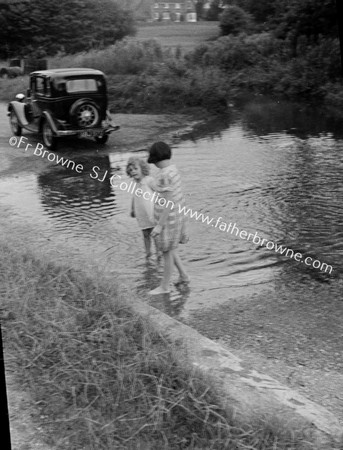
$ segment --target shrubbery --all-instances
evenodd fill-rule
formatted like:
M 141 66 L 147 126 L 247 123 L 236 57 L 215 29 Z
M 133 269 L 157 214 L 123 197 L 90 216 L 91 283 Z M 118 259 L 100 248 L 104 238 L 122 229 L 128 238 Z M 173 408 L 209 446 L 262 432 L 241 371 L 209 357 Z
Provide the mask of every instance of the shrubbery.
M 297 40 L 295 49 L 291 46 L 289 40 L 278 38 L 271 31 L 249 35 L 242 33 L 238 35 L 231 34 L 200 45 L 193 51 L 183 56 L 179 50 L 164 49 L 154 40 L 142 42 L 126 39 L 106 49 L 70 56 L 59 56 L 48 61 L 51 68 L 76 66 L 100 69 L 107 74 L 111 106 L 114 112 L 166 112 L 179 111 L 183 108 L 204 108 L 212 112 L 223 112 L 236 95 L 246 91 L 283 96 L 323 101 L 329 104 L 342 105 L 343 91 L 341 86 L 340 53 L 338 38 L 319 36 L 315 46 L 311 37 L 301 36 Z M 3 84 L 3 100 L 9 100 L 8 91 L 14 89 L 13 80 L 5 80 Z
M 177 110 L 181 108 L 202 107 L 215 112 L 223 112 L 226 108 L 227 101 L 230 95 L 226 77 L 220 67 L 207 67 L 203 64 L 195 65 L 189 60 L 180 57 L 179 51 L 163 50 L 161 46 L 153 40 L 141 43 L 130 40 L 125 40 L 105 50 L 80 54 L 75 57 L 63 56 L 52 59 L 50 65 L 54 67 L 81 66 L 103 70 L 108 76 L 109 94 L 112 106 L 116 111 L 133 112 Z
M 101 51 L 94 50 L 86 53 L 81 53 L 77 55 L 69 55 L 63 56 L 62 54 L 50 60 L 50 66 L 54 68 L 67 67 L 87 67 L 101 70 L 110 75 L 127 74 L 141 74 L 151 69 L 156 63 L 160 63 L 164 61 L 167 55 L 156 41 L 152 40 L 144 42 L 139 42 L 125 39 Z
M 235 5 L 229 6 L 225 9 L 220 18 L 220 27 L 222 35 L 237 34 L 250 31 L 252 28 L 252 21 L 249 13 L 246 12 L 241 8 Z
M 304 36 L 297 41 L 296 53 L 300 56 L 292 57 L 293 50 L 287 41 L 275 37 L 273 33 L 265 32 L 251 35 L 244 34 L 223 36 L 215 41 L 199 45 L 195 50 L 181 57 L 179 53 L 164 49 L 154 40 L 141 43 L 131 40 L 125 40 L 102 51 L 80 54 L 75 58 L 65 57 L 55 58 L 51 63 L 56 67 L 74 65 L 98 68 L 109 75 L 109 89 L 112 106 L 118 111 L 133 112 L 178 110 L 183 107 L 202 107 L 214 112 L 222 112 L 235 95 L 243 90 L 286 96 L 292 98 L 299 97 L 332 101 L 335 96 L 339 99 L 340 59 L 339 39 L 319 37 L 317 45 L 313 46 L 310 39 Z M 327 90 L 335 82 L 335 94 Z

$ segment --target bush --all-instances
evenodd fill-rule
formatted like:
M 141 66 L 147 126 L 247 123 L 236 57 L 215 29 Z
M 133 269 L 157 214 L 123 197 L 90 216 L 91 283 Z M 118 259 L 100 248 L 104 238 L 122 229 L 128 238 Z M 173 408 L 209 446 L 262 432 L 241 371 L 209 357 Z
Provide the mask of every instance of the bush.
M 252 28 L 252 20 L 250 15 L 238 6 L 234 5 L 233 6 L 229 6 L 225 9 L 220 18 L 220 27 L 222 35 L 234 34 L 235 35 L 244 32 L 249 32 Z
M 154 40 L 139 42 L 129 39 L 123 40 L 106 49 L 70 56 L 59 55 L 49 61 L 49 67 L 53 68 L 74 66 L 95 68 L 104 71 L 108 76 L 108 84 L 110 104 L 116 112 L 156 112 L 177 111 L 184 108 L 201 107 L 214 112 L 226 111 L 227 102 L 243 90 L 250 90 L 256 92 L 283 95 L 289 97 L 301 96 L 305 98 L 330 99 L 339 98 L 340 94 L 330 96 L 329 85 L 340 80 L 340 49 L 338 39 L 319 37 L 316 45 L 304 36 L 298 39 L 296 53 L 300 56 L 292 57 L 293 51 L 286 40 L 277 39 L 272 33 L 265 32 L 257 34 L 231 34 L 200 45 L 192 52 L 182 55 L 180 50 L 163 49 L 159 43 Z M 8 90 L 17 94 L 22 88 L 19 80 L 13 83 L 3 80 L 2 100 L 9 100 Z
M 51 60 L 50 64 L 51 68 L 70 67 L 87 67 L 101 70 L 108 75 L 125 74 L 140 74 L 149 69 L 156 63 L 160 63 L 166 56 L 167 51 L 163 51 L 161 45 L 154 40 L 139 42 L 125 39 L 103 50 L 99 51 L 94 50 L 86 53 L 81 53 L 74 56 L 60 56 Z
M 230 35 L 223 37 L 212 43 L 203 45 L 187 56 L 189 62 L 200 65 L 209 66 L 216 66 L 228 72 L 240 70 L 249 66 L 256 65 L 263 63 L 264 59 L 274 52 L 276 45 L 275 39 L 266 34 L 248 36 L 244 34 L 237 36 Z

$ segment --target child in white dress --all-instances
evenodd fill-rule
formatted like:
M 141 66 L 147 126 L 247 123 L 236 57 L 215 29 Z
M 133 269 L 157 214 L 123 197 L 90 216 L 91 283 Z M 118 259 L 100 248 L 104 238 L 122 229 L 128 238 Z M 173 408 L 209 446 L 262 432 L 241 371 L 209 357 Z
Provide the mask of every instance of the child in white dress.
M 151 243 L 153 239 L 151 233 L 155 225 L 154 214 L 154 204 L 152 200 L 155 184 L 154 179 L 149 175 L 150 171 L 149 166 L 143 159 L 136 157 L 130 157 L 127 164 L 126 171 L 129 177 L 133 178 L 137 185 L 133 194 L 132 203 L 131 216 L 136 218 L 139 226 L 142 230 L 143 234 L 146 253 L 146 257 L 150 259 L 151 253 Z M 144 193 L 140 195 L 137 195 L 140 189 Z

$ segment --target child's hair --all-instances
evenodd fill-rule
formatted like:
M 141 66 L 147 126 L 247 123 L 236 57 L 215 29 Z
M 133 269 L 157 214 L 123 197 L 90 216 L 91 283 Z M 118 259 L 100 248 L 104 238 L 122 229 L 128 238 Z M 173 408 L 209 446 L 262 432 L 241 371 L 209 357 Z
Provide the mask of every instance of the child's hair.
M 167 143 L 163 142 L 155 142 L 151 147 L 149 153 L 148 163 L 153 164 L 155 164 L 163 160 L 171 159 L 172 154 L 171 149 Z
M 141 169 L 143 177 L 149 175 L 150 171 L 149 165 L 141 158 L 137 157 L 130 157 L 128 160 L 126 168 L 126 174 L 130 176 L 129 170 L 131 165 L 138 165 Z

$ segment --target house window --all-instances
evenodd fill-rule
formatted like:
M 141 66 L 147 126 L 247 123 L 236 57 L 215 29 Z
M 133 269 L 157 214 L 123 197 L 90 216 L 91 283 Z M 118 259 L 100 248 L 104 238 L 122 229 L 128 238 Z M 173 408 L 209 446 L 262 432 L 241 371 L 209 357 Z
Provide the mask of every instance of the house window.
M 165 3 L 164 6 L 165 9 L 168 9 L 169 7 L 169 3 Z
M 191 1 L 189 1 L 187 2 L 188 8 L 192 8 L 192 6 L 193 6 Z
M 156 12 L 154 14 L 154 20 L 159 20 L 159 14 L 160 13 Z
M 159 4 L 157 3 L 155 3 L 154 6 L 155 9 L 158 9 L 159 8 Z
M 175 7 L 176 9 L 180 9 L 180 3 L 175 3 Z
M 164 12 L 162 18 L 163 16 L 163 20 L 170 20 L 170 13 L 168 12 Z
M 187 13 L 186 16 L 186 21 L 189 22 L 196 22 L 197 20 L 197 18 L 196 13 Z

